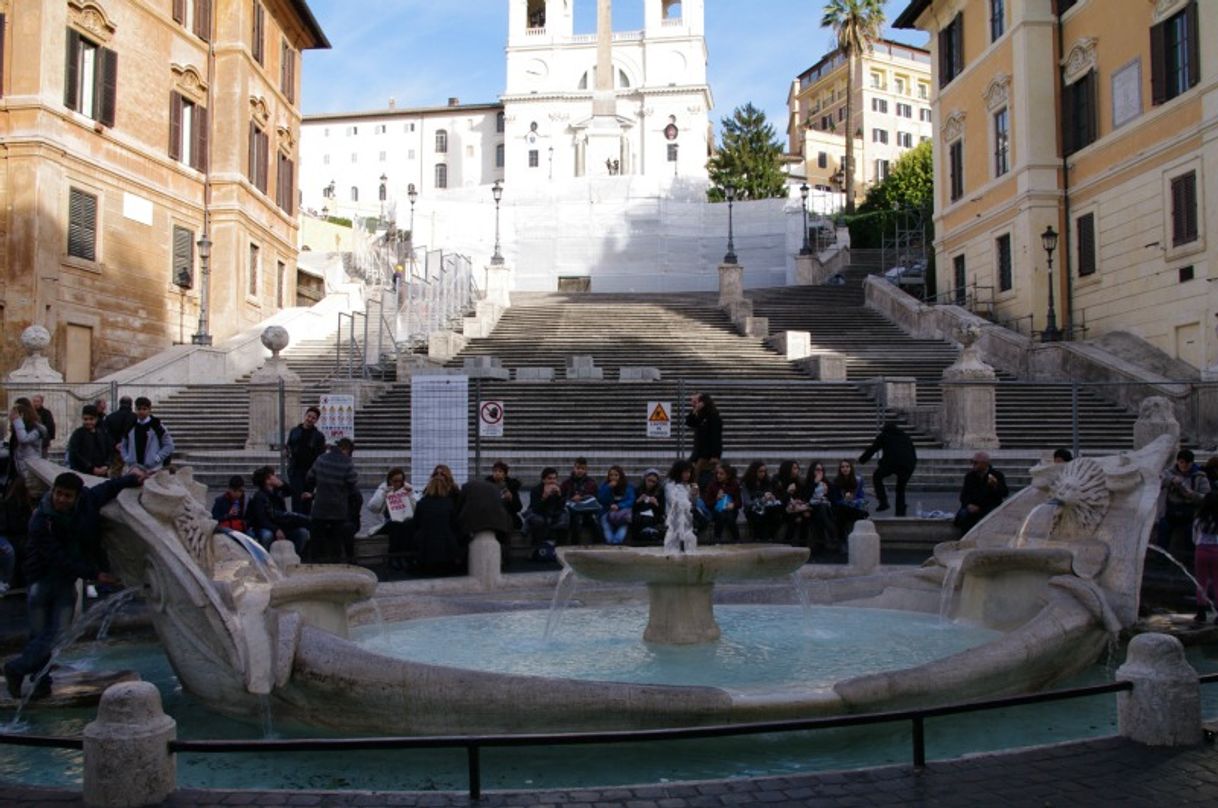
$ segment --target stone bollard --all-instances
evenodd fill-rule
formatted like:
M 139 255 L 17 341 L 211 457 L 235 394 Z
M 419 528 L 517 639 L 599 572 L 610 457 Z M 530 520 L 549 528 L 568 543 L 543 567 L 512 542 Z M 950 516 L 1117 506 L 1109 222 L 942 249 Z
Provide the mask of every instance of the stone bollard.
M 867 518 L 856 522 L 848 539 L 848 554 L 849 564 L 852 569 L 862 574 L 867 574 L 875 571 L 880 562 L 880 537 L 873 522 Z
M 1125 663 L 1116 672 L 1116 680 L 1133 682 L 1133 690 L 1118 693 L 1118 727 L 1120 735 L 1138 743 L 1153 746 L 1186 746 L 1200 743 L 1203 735 L 1201 722 L 1200 691 L 1197 672 L 1185 661 L 1183 646 L 1178 639 L 1165 634 L 1148 633 L 1135 636 L 1129 644 Z
M 942 422 L 943 441 L 947 448 L 990 449 L 999 447 L 996 425 L 996 376 L 992 368 L 981 359 L 978 341 L 981 336 L 980 327 L 969 323 L 957 332 L 957 339 L 964 347 L 958 360 L 942 372 L 943 389 Z
M 800 360 L 798 364 L 811 378 L 823 381 L 847 381 L 847 367 L 845 357 L 835 353 L 824 353 L 819 355 L 806 357 Z
M 743 336 L 762 339 L 768 338 L 770 334 L 769 318 L 765 316 L 754 316 L 750 315 L 745 317 L 736 323 L 739 330 Z
M 167 742 L 176 739 L 176 722 L 163 713 L 159 690 L 148 681 L 115 683 L 102 694 L 96 720 L 87 725 L 83 734 L 84 759 L 83 796 L 85 804 L 97 808 L 124 808 L 162 803 L 176 788 L 176 764 Z
M 774 334 L 767 339 L 767 344 L 776 351 L 784 355 L 788 361 L 798 361 L 811 356 L 811 336 L 809 331 L 782 331 Z
M 721 308 L 744 299 L 743 292 L 743 268 L 738 264 L 730 264 L 724 263 L 719 265 L 719 296 L 718 303 Z
M 484 590 L 496 590 L 501 582 L 502 549 L 492 530 L 476 531 L 468 549 L 468 574 L 477 581 Z

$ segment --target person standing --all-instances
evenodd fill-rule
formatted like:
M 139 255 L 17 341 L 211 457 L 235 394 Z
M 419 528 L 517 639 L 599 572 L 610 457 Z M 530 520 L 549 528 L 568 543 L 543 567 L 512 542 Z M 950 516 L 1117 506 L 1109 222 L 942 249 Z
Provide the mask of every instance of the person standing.
M 306 480 L 309 471 L 325 450 L 325 436 L 316 426 L 321 414 L 320 409 L 314 405 L 306 409 L 302 422 L 290 431 L 287 441 L 288 463 L 288 483 L 292 490 L 293 506 L 295 511 L 308 515 L 312 506 L 312 493 L 306 488 Z
M 34 486 L 30 479 L 29 461 L 35 458 L 41 457 L 41 448 L 47 432 L 30 400 L 22 397 L 17 398 L 9 414 L 10 428 L 9 446 L 11 470 L 10 476 L 18 476 L 25 480 L 29 488 Z
M 1195 461 L 1195 454 L 1190 449 L 1180 449 L 1177 453 L 1175 462 L 1163 475 L 1161 486 L 1166 493 L 1164 515 L 1159 524 L 1157 543 L 1183 563 L 1187 563 L 1192 552 L 1191 532 L 1198 507 L 1211 490 L 1208 479 L 1203 470 Z
M 44 405 L 44 397 L 40 394 L 36 394 L 31 397 L 31 403 L 38 415 L 41 422 L 46 429 L 46 434 L 43 439 L 41 447 L 41 457 L 46 458 L 49 452 L 49 447 L 56 435 L 56 427 L 53 415 Z
M 954 518 L 954 525 L 964 533 L 968 531 L 1003 502 L 1008 495 L 1009 491 L 1003 473 L 992 466 L 988 453 L 979 450 L 972 458 L 970 471 L 966 473 L 960 497 L 961 507 Z
M 868 462 L 876 453 L 880 453 L 880 459 L 872 478 L 878 502 L 876 510 L 881 513 L 890 507 L 883 480 L 890 476 L 896 476 L 895 515 L 899 517 L 907 516 L 906 487 L 915 469 L 917 461 L 916 450 L 910 436 L 901 429 L 895 421 L 887 421 L 870 446 L 858 458 L 859 465 Z
M 67 446 L 67 459 L 69 468 L 79 473 L 103 477 L 109 476 L 112 447 L 109 443 L 109 435 L 103 430 L 98 428 L 98 412 L 95 405 L 85 405 L 82 409 L 82 425 L 73 431 Z
M 150 472 L 155 472 L 163 468 L 171 460 L 174 449 L 174 443 L 171 435 L 158 418 L 151 415 L 152 403 L 147 397 L 140 396 L 135 401 L 135 410 L 136 420 L 123 438 L 120 447 L 120 452 L 124 464 L 128 467 L 138 466 Z
M 25 568 L 28 585 L 27 598 L 29 640 L 18 657 L 8 660 L 3 667 L 8 693 L 15 699 L 21 699 L 25 677 L 35 676 L 46 666 L 59 631 L 70 619 L 77 599 L 76 584 L 78 579 L 93 579 L 103 584 L 120 584 L 116 578 L 101 569 L 104 557 L 100 543 L 100 509 L 126 488 L 139 486 L 146 475 L 141 469 L 86 489 L 81 477 L 73 472 L 63 472 L 55 478 L 51 491 L 44 496 L 30 520 Z M 36 684 L 33 698 L 42 698 L 51 694 L 51 679 L 47 676 Z
M 351 459 L 355 446 L 349 438 L 341 438 L 317 459 L 308 473 L 306 482 L 313 486 L 314 493 L 312 509 L 312 537 L 321 560 L 355 562 L 354 537 L 358 529 L 363 500 L 358 487 L 358 474 Z
M 703 489 L 707 488 L 711 480 L 713 470 L 721 458 L 723 449 L 722 438 L 723 423 L 717 407 L 709 393 L 694 393 L 690 400 L 690 412 L 686 415 L 685 425 L 693 431 L 693 448 L 688 461 L 694 465 L 694 478 Z

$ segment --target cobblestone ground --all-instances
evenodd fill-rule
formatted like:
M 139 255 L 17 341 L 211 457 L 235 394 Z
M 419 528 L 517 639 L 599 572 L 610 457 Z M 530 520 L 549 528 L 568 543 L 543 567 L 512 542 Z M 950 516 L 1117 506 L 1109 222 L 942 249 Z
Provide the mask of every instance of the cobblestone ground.
M 935 806 L 1064 808 L 1068 806 L 1218 806 L 1218 753 L 1211 744 L 1182 749 L 1150 748 L 1116 738 L 1060 745 L 1007 754 L 991 754 L 933 763 L 919 773 L 906 765 L 847 772 L 627 788 L 533 792 L 490 792 L 477 802 L 456 793 L 180 791 L 162 805 L 174 808 L 208 808 L 212 806 L 386 806 L 447 808 L 461 806 L 488 808 L 724 808 L 728 806 L 860 806 Z M 79 794 L 50 790 L 5 788 L 0 803 L 9 808 L 84 806 Z

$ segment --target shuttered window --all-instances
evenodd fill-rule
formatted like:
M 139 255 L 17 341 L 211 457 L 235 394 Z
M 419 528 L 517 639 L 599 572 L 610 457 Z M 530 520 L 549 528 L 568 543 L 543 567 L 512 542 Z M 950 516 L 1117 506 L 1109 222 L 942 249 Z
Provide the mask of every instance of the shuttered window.
M 961 306 L 965 306 L 967 299 L 967 279 L 965 259 L 965 255 L 958 255 L 953 258 L 954 292 L 954 304 Z
M 260 258 L 260 249 L 258 245 L 252 243 L 249 244 L 248 273 L 249 277 L 248 292 L 249 296 L 253 297 L 257 296 L 260 284 L 259 279 L 261 269 Z
M 205 41 L 210 41 L 211 33 L 212 0 L 194 0 L 194 9 L 193 32 L 201 39 Z
M 193 287 L 194 245 L 194 236 L 191 230 L 178 226 L 174 226 L 173 231 L 172 258 L 172 282 L 185 290 Z
M 66 38 L 64 99 L 65 106 L 109 127 L 114 127 L 116 109 L 117 77 L 117 53 L 101 46 L 85 37 L 73 29 L 68 28 Z
M 200 171 L 207 171 L 209 140 L 206 108 L 195 104 L 176 92 L 171 92 L 170 107 L 169 147 L 168 152 L 171 159 L 183 162 Z
M 962 140 L 956 140 L 949 147 L 949 199 L 954 202 L 962 197 L 964 192 L 963 163 L 963 147 Z
M 998 284 L 1000 292 L 1012 290 L 1013 284 L 1011 237 L 1008 233 L 998 237 L 995 244 Z
M 269 139 L 266 133 L 261 130 L 253 120 L 249 126 L 248 163 L 248 179 L 260 191 L 265 194 L 268 188 L 268 181 Z
M 187 8 L 187 0 L 173 0 L 172 15 L 175 22 L 180 23 L 184 23 L 186 20 Z
M 938 39 L 939 51 L 940 87 L 944 87 L 964 70 L 963 25 L 963 15 L 959 12 L 948 26 L 939 31 Z
M 6 19 L 4 14 L 0 14 L 0 97 L 4 96 L 3 81 L 3 73 L 5 49 L 6 27 L 5 23 Z
M 1196 0 L 1192 0 L 1184 9 L 1151 28 L 1151 60 L 1152 102 L 1157 105 L 1176 97 L 1200 82 L 1200 59 L 1198 9 Z
M 1094 274 L 1097 268 L 1094 214 L 1089 213 L 1079 217 L 1076 221 L 1076 236 L 1078 255 L 1078 273 L 1081 278 Z
M 287 215 L 292 215 L 294 206 L 294 162 L 282 153 L 278 153 L 277 161 L 276 203 Z
M 1171 179 L 1171 201 L 1172 245 L 1177 246 L 1195 241 L 1199 237 L 1196 180 L 1196 172 L 1190 172 Z
M 1062 99 L 1063 154 L 1068 156 L 1094 142 L 1098 135 L 1098 109 L 1096 93 L 1097 81 L 1095 70 L 1091 70 L 1081 78 L 1063 88 Z
M 281 53 L 280 78 L 281 90 L 290 102 L 294 103 L 295 69 L 295 52 L 287 40 L 282 40 Z
M 97 207 L 97 196 L 75 188 L 71 188 L 69 198 L 68 244 L 67 249 L 68 255 L 90 261 L 96 261 Z
M 263 64 L 264 59 L 265 21 L 265 12 L 261 2 L 255 0 L 253 6 L 253 14 L 251 38 L 251 53 L 253 57 L 259 64 Z

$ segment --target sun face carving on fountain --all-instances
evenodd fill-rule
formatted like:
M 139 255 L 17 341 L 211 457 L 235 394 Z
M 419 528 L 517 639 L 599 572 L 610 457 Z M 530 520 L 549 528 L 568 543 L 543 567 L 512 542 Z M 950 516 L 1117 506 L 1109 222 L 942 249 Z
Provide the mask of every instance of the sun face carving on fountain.
M 1080 458 L 1068 464 L 1050 488 L 1051 496 L 1061 504 L 1054 513 L 1050 533 L 1050 537 L 1061 540 L 1069 540 L 1093 537 L 1109 508 L 1110 494 L 1106 472 L 1098 462 L 1089 458 Z

